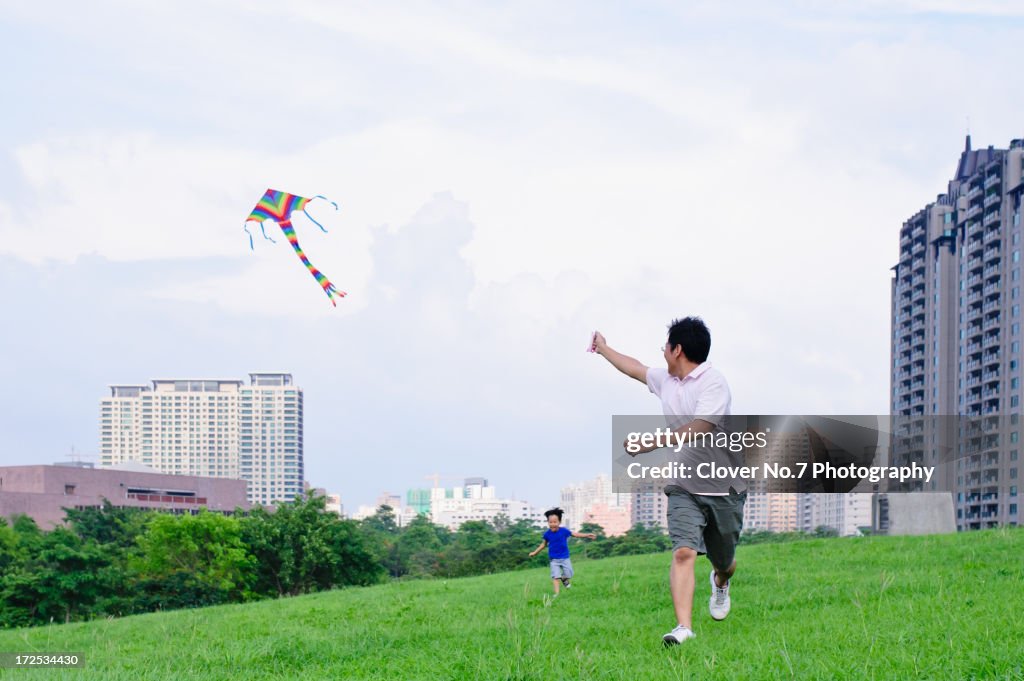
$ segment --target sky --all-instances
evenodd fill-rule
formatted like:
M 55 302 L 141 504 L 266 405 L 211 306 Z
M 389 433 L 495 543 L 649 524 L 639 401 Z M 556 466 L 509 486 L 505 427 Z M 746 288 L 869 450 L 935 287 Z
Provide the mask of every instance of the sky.
M 1024 9 L 1019 3 L 930 0 L 794 2 L 770 8 L 759 2 L 374 3 L 224 1 L 199 3 L 95 1 L 87 4 L 0 2 L 0 56 L 5 104 L 0 136 L 0 380 L 0 465 L 54 463 L 75 452 L 97 461 L 99 404 L 111 384 L 143 384 L 155 378 L 247 378 L 248 372 L 288 371 L 305 393 L 305 476 L 353 509 L 389 492 L 481 475 L 507 495 L 542 506 L 558 502 L 560 487 L 610 471 L 611 415 L 659 413 L 655 397 L 584 348 L 595 328 L 617 349 L 658 366 L 667 326 L 676 316 L 702 315 L 713 333 L 711 360 L 730 381 L 734 414 L 887 414 L 890 280 L 901 224 L 947 188 L 969 127 L 975 149 L 1024 137 L 1020 80 Z M 335 309 L 282 240 L 250 244 L 241 224 L 266 187 L 334 200 L 309 206 L 327 234 L 298 218 L 295 227 L 309 258 L 347 295 Z

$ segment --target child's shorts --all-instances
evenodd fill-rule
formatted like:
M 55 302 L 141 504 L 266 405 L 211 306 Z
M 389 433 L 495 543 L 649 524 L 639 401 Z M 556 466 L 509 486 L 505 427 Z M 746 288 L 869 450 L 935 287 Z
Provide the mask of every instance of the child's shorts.
M 574 574 L 570 558 L 566 558 L 564 559 L 551 559 L 550 564 L 552 579 L 569 578 L 573 577 Z

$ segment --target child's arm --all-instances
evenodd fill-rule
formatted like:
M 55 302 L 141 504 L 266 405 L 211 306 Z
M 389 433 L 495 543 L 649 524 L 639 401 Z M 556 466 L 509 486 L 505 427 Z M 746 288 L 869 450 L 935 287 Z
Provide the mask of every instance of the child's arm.
M 597 535 L 594 533 L 580 533 L 572 532 L 572 537 L 589 539 L 593 540 L 597 538 Z
M 530 558 L 536 555 L 542 550 L 547 547 L 548 543 L 547 540 L 542 540 L 541 544 L 533 551 L 529 553 Z
M 614 350 L 608 346 L 606 340 L 600 332 L 595 332 L 593 346 L 594 351 L 602 356 L 617 369 L 628 376 L 643 383 L 647 382 L 647 371 L 648 367 L 642 364 L 639 360 L 620 353 Z

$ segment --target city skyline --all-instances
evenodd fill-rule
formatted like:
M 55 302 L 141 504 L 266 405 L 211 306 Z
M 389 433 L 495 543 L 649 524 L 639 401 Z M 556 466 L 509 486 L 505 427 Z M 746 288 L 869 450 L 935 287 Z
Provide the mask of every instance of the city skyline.
M 607 469 L 609 416 L 657 412 L 657 403 L 641 385 L 628 385 L 582 349 L 595 328 L 615 347 L 657 367 L 666 326 L 676 316 L 700 314 L 712 331 L 711 360 L 730 380 L 734 413 L 889 413 L 889 268 L 899 258 L 893 232 L 944 185 L 968 124 L 979 149 L 1020 137 L 1024 94 L 1012 87 L 1024 36 L 1024 10 L 1012 3 L 985 3 L 965 9 L 944 1 L 715 6 L 569 4 L 545 7 L 542 22 L 531 7 L 260 5 L 231 1 L 204 9 L 202 16 L 103 0 L 54 12 L 42 4 L 7 5 L 0 50 L 17 67 L 3 74 L 5 90 L 17 94 L 0 133 L 0 300 L 6 313 L 0 398 L 0 465 L 50 464 L 74 448 L 96 462 L 95 403 L 105 386 L 164 376 L 244 376 L 255 366 L 291 372 L 305 391 L 305 477 L 354 506 L 372 501 L 384 469 L 392 487 L 413 488 L 429 474 L 462 475 L 483 469 L 511 495 L 555 504 L 563 484 Z M 294 226 L 310 259 L 349 295 L 334 309 L 292 253 L 274 247 L 250 251 L 242 222 L 267 187 L 335 200 L 340 210 L 310 208 L 328 234 L 298 216 Z M 254 96 L 268 81 L 289 83 L 279 96 Z M 276 50 L 254 48 L 253 35 L 276 35 Z M 970 97 L 949 95 L 957 84 L 970 84 Z

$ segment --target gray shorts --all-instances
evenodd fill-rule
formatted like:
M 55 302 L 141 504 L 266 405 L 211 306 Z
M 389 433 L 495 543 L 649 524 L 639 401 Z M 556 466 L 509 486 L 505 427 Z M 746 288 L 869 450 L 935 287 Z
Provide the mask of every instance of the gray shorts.
M 748 493 L 732 493 L 727 496 L 712 496 L 691 494 L 677 487 L 669 486 L 666 490 L 668 506 L 668 527 L 674 551 L 684 547 L 694 549 L 700 554 L 707 554 L 715 569 L 726 570 L 732 564 L 742 528 L 743 508 Z
M 569 578 L 573 577 L 574 574 L 570 558 L 566 558 L 564 559 L 551 559 L 550 562 L 551 575 L 552 579 Z

